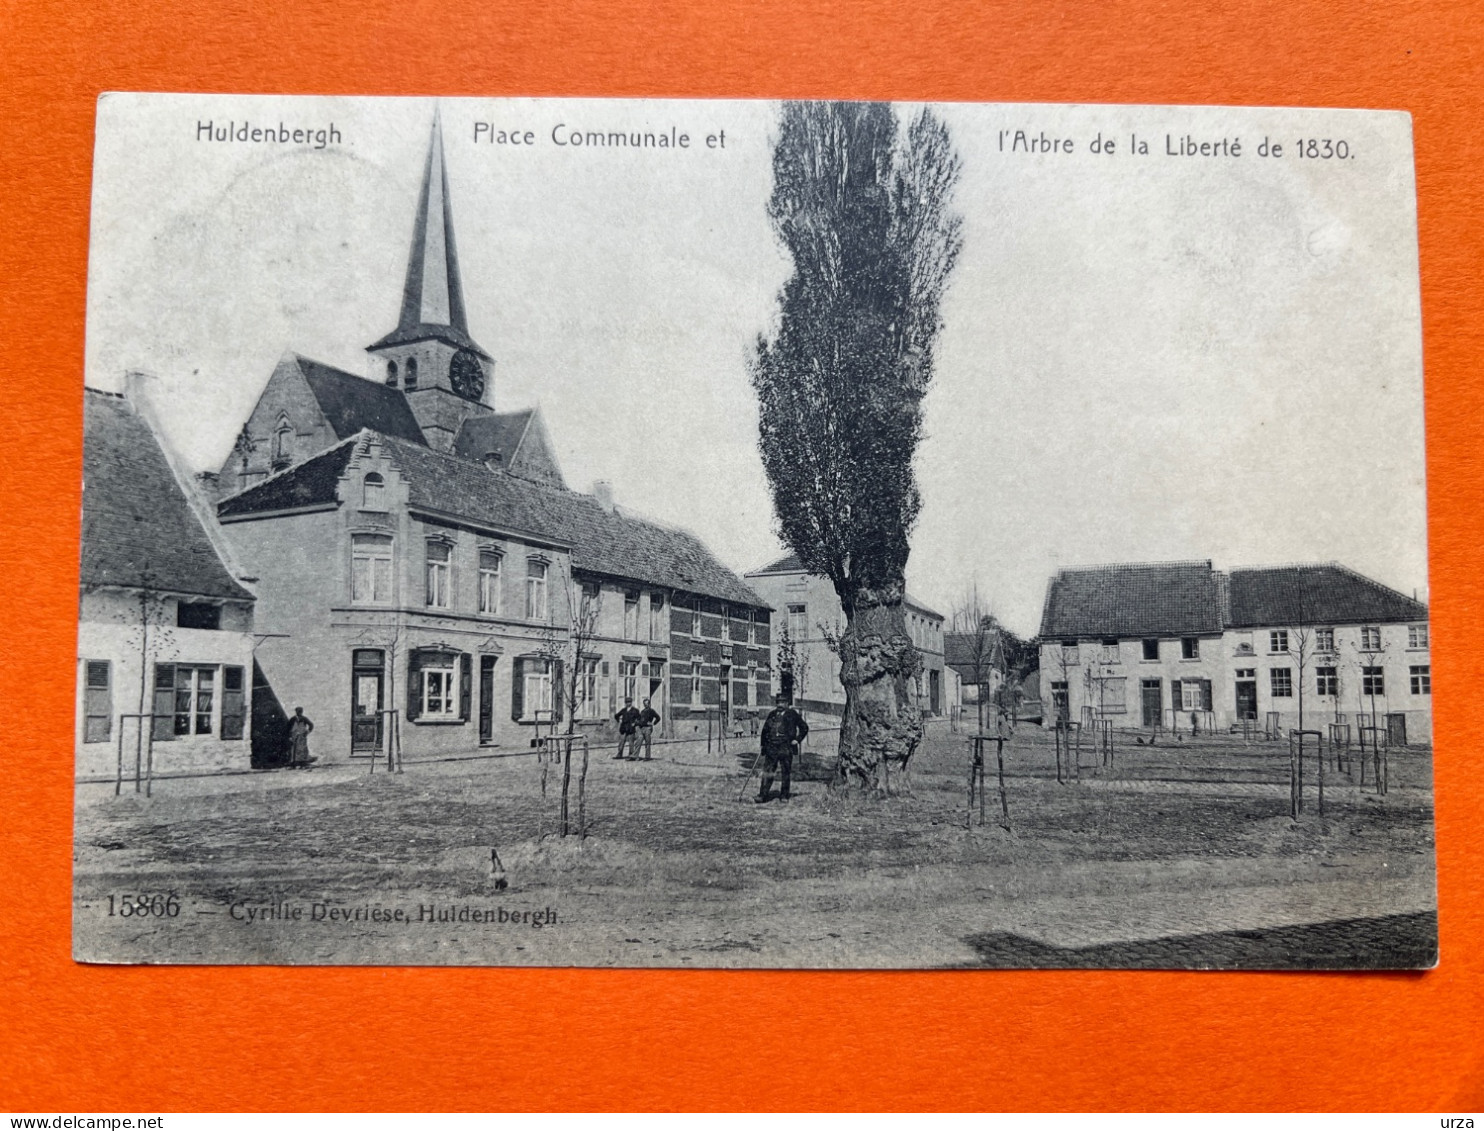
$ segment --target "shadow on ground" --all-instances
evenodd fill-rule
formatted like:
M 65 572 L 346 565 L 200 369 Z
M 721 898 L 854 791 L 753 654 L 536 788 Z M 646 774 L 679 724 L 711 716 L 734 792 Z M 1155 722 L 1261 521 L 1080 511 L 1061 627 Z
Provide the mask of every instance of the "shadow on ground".
M 966 938 L 980 956 L 980 966 L 1009 968 L 1252 969 L 1283 969 L 1292 970 L 1429 968 L 1437 963 L 1437 913 L 1429 912 L 1262 929 L 1223 932 L 1064 948 L 1006 932 L 991 932 Z

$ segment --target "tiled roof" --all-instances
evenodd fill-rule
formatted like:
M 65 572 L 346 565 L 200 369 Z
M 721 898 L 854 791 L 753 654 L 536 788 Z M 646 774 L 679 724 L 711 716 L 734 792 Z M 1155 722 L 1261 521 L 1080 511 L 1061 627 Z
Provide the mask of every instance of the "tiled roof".
M 469 417 L 463 421 L 454 443 L 454 454 L 467 459 L 481 461 L 490 453 L 498 453 L 506 467 L 510 464 L 530 422 L 534 410 Z
M 1050 582 L 1041 624 L 1042 638 L 1216 635 L 1223 631 L 1219 582 L 1210 561 L 1157 564 L 1116 565 L 1059 571 Z
M 84 403 L 84 473 L 81 581 L 84 586 L 120 586 L 236 600 L 253 600 L 253 596 L 235 580 L 219 558 L 149 426 L 121 396 L 86 389 Z
M 296 354 L 296 361 L 337 438 L 344 441 L 365 428 L 421 444 L 426 443 L 423 434 L 403 394 L 398 390 Z
M 739 578 L 718 562 L 694 535 L 606 509 L 590 496 L 531 482 L 500 472 L 492 472 L 475 462 L 392 437 L 378 438 L 409 484 L 409 505 L 496 529 L 526 533 L 572 547 L 574 569 L 636 581 L 762 608 L 769 606 Z M 351 457 L 356 442 L 346 442 L 221 503 L 219 511 L 223 518 L 336 501 L 336 484 Z
M 790 553 L 770 564 L 752 573 L 756 575 L 779 573 L 787 573 L 806 572 L 805 568 L 796 554 Z
M 1230 574 L 1231 607 L 1230 626 L 1247 627 L 1278 625 L 1375 623 L 1426 620 L 1428 613 L 1426 605 L 1340 565 L 1331 563 L 1255 569 L 1233 569 Z
M 985 634 L 980 650 L 979 663 L 975 664 L 976 633 L 944 633 L 945 665 L 952 668 L 967 682 L 971 683 L 977 678 L 984 678 L 1004 659 L 1000 633 L 997 629 L 988 629 Z

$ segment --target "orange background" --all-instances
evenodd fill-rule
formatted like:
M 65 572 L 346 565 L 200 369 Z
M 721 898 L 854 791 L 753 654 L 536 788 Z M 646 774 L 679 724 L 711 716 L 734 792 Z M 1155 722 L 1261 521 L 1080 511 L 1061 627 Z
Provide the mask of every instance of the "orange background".
M 505 0 L 344 1 L 0 0 L 0 367 L 8 440 L 0 445 L 1 599 L 7 638 L 0 655 L 0 760 L 5 798 L 0 828 L 0 1108 L 23 1110 L 475 1109 L 685 1107 L 1112 1109 L 1474 1109 L 1484 1106 L 1484 838 L 1478 720 L 1462 692 L 1484 686 L 1479 639 L 1481 580 L 1472 548 L 1484 537 L 1477 450 L 1483 382 L 1484 6 L 1474 3 L 1202 2 L 752 2 L 611 0 L 524 6 Z M 94 100 L 108 89 L 302 93 L 837 97 L 901 99 L 1265 104 L 1402 108 L 1415 115 L 1427 388 L 1442 966 L 1426 975 L 1261 975 L 1091 972 L 821 973 L 85 967 L 69 959 L 71 786 L 83 326 Z

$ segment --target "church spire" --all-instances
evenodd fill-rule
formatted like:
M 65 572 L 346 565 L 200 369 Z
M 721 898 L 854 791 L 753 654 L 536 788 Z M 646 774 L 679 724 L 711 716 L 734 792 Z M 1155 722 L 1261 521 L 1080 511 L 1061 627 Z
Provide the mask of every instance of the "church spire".
M 452 220 L 440 118 L 435 110 L 407 266 L 400 315 L 396 329 L 369 348 L 375 350 L 388 345 L 423 340 L 440 340 L 460 348 L 471 349 L 486 359 L 488 355 L 469 337 Z

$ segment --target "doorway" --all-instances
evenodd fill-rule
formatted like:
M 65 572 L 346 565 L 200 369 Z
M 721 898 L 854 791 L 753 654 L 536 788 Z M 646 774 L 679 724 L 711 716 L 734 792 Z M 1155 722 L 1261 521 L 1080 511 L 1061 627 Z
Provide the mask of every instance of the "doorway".
M 729 721 L 730 715 L 730 695 L 731 667 L 724 665 L 720 667 L 718 703 L 719 707 L 719 716 L 723 724 Z
M 487 655 L 480 656 L 478 736 L 480 745 L 491 745 L 494 741 L 493 721 L 494 715 L 494 674 L 498 657 Z
M 1162 703 L 1162 682 L 1158 679 L 1143 679 L 1141 686 L 1142 726 L 1153 729 L 1161 725 L 1163 708 Z
M 1257 685 L 1256 680 L 1238 679 L 1235 684 L 1237 720 L 1256 720 L 1258 716 L 1257 693 Z
M 382 746 L 383 730 L 384 652 L 376 649 L 358 649 L 353 652 L 352 690 L 352 753 L 380 752 Z
M 1386 714 L 1387 740 L 1388 746 L 1403 746 L 1407 745 L 1406 724 L 1406 717 L 1405 713 L 1398 712 Z

